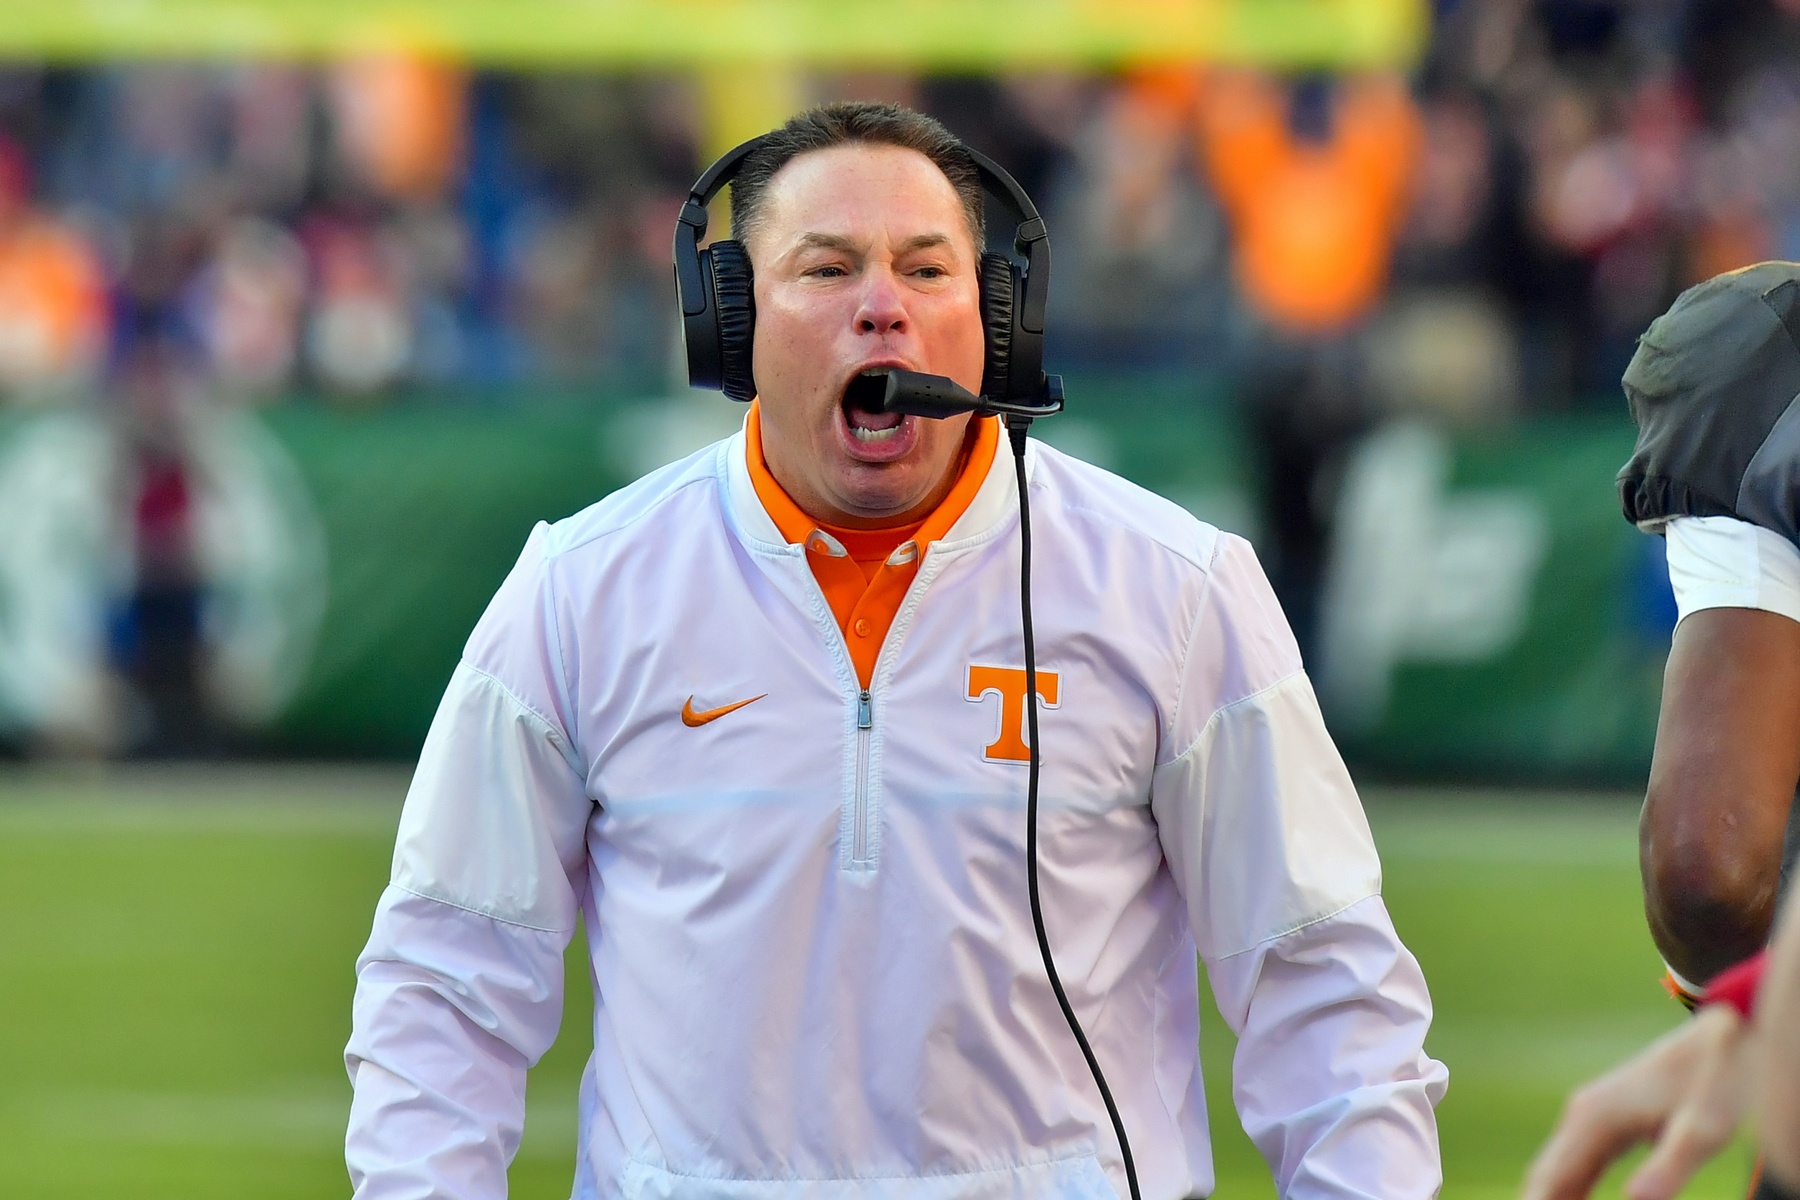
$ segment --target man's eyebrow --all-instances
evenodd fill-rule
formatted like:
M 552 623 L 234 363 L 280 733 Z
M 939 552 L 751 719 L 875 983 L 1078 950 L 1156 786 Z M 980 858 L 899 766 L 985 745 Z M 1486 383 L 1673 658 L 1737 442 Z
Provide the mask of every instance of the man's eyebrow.
M 853 240 L 842 235 L 819 232 L 808 232 L 801 235 L 797 243 L 797 249 L 824 249 L 859 255 L 863 253 L 863 247 Z
M 904 241 L 898 248 L 898 253 L 903 254 L 921 250 L 932 249 L 951 244 L 951 238 L 945 233 L 938 232 L 917 235 Z
M 797 243 L 797 249 L 826 249 L 859 256 L 866 252 L 866 247 L 850 238 L 842 235 L 822 232 L 808 232 L 801 235 Z M 940 232 L 916 235 L 902 242 L 896 252 L 902 254 L 940 247 L 951 243 L 950 235 Z

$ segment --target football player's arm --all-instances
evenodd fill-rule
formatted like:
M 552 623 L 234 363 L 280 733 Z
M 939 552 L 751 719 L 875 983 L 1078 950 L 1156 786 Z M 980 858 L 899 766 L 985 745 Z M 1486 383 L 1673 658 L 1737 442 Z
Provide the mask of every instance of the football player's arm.
M 585 886 L 585 826 L 591 810 L 578 760 L 560 718 L 557 652 L 545 641 L 554 617 L 546 598 L 540 529 L 473 635 L 434 719 L 401 818 L 390 884 L 379 902 L 370 939 L 358 961 L 352 1032 L 345 1058 L 354 1087 L 345 1154 L 358 1200 L 427 1196 L 449 1200 L 497 1199 L 507 1194 L 506 1172 L 523 1132 L 525 1072 L 548 1049 L 561 1023 L 564 956 Z
M 1182 893 L 1220 1012 L 1239 1037 L 1233 1076 L 1239 1119 L 1270 1164 L 1281 1196 L 1310 1199 L 1433 1197 L 1442 1181 L 1434 1108 L 1446 1085 L 1447 1071 L 1423 1051 L 1432 1008 L 1419 964 L 1399 940 L 1381 899 L 1379 861 L 1354 788 L 1324 725 L 1285 622 L 1247 545 L 1230 538 L 1220 551 L 1183 688 L 1185 695 L 1223 697 L 1209 712 L 1175 719 L 1177 755 L 1156 772 L 1151 801 L 1164 851 Z
M 1654 941 L 1679 981 L 1702 986 L 1718 971 L 1757 952 L 1767 938 L 1774 912 L 1786 823 L 1800 776 L 1800 582 L 1800 551 L 1770 532 L 1727 518 L 1684 518 L 1668 528 L 1670 570 L 1683 613 L 1675 632 L 1666 671 L 1652 767 L 1640 827 L 1640 854 L 1647 916 Z

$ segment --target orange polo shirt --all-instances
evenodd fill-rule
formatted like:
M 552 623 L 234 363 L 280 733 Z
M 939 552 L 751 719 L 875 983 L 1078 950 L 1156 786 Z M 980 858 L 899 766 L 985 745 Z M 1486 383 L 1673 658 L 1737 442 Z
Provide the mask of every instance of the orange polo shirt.
M 991 467 L 999 443 L 998 418 L 977 418 L 971 425 L 963 463 L 956 481 L 937 507 L 921 521 L 873 530 L 851 530 L 827 525 L 804 513 L 769 472 L 762 452 L 759 405 L 752 402 L 746 429 L 748 470 L 758 498 L 787 542 L 805 545 L 808 563 L 844 636 L 861 686 L 869 687 L 878 651 L 913 579 L 926 546 L 943 537 L 974 500 Z

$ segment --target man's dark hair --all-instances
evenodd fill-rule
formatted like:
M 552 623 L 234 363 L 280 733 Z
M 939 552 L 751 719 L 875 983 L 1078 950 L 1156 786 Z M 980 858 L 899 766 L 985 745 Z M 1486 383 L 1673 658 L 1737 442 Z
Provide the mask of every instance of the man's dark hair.
M 960 197 L 978 255 L 984 244 L 983 193 L 980 175 L 966 147 L 935 118 L 897 104 L 849 101 L 827 103 L 802 111 L 763 139 L 762 144 L 743 161 L 731 184 L 730 200 L 733 236 L 742 242 L 749 239 L 762 215 L 763 199 L 768 183 L 783 166 L 801 154 L 847 144 L 890 145 L 918 151 L 940 169 Z

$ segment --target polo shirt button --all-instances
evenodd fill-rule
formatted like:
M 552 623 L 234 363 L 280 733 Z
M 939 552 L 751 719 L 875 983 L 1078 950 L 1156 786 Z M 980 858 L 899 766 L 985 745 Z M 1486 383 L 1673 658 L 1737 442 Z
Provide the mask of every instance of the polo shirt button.
M 871 635 L 872 631 L 872 623 L 866 618 L 858 618 L 853 625 L 853 630 L 856 636 L 861 637 L 867 637 Z

